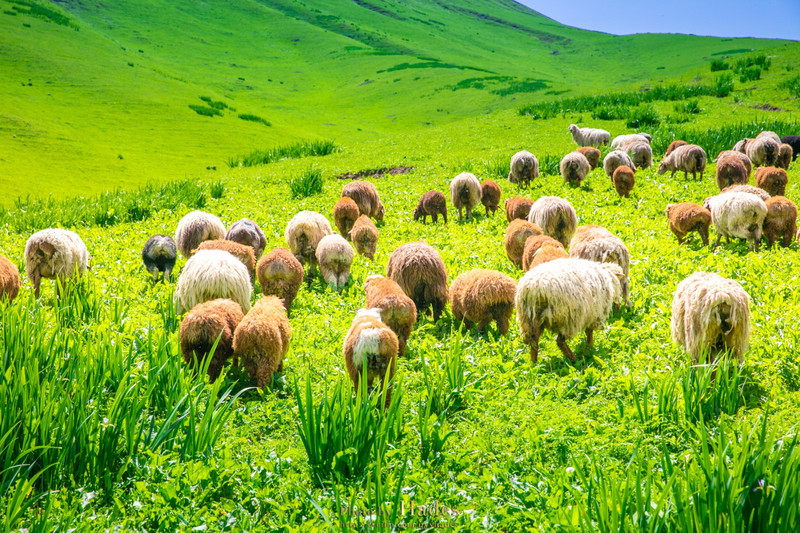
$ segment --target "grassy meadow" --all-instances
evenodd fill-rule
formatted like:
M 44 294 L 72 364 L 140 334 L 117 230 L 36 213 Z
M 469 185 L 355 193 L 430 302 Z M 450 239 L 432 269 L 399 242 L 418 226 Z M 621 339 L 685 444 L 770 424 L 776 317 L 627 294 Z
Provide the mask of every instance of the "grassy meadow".
M 787 531 L 800 527 L 800 324 L 799 245 L 749 252 L 744 242 L 703 248 L 697 234 L 679 247 L 662 211 L 669 202 L 701 201 L 717 192 L 711 162 L 702 181 L 657 175 L 658 160 L 673 137 L 703 145 L 711 158 L 742 136 L 767 128 L 783 135 L 800 133 L 797 43 L 651 35 L 615 37 L 564 27 L 509 2 L 470 2 L 473 10 L 526 21 L 527 32 L 454 11 L 462 2 L 353 2 L 337 15 L 352 25 L 342 29 L 320 2 L 231 2 L 229 8 L 152 1 L 120 7 L 78 3 L 46 4 L 66 18 L 0 14 L 2 33 L 13 30 L 14 54 L 0 54 L 0 69 L 15 61 L 63 81 L 62 102 L 44 105 L 46 90 L 37 83 L 14 95 L 0 117 L 3 136 L 25 123 L 24 146 L 0 144 L 4 190 L 0 215 L 0 252 L 24 270 L 23 246 L 32 232 L 51 226 L 77 230 L 89 249 L 91 269 L 62 302 L 48 279 L 37 302 L 29 279 L 12 305 L 0 304 L 0 525 L 3 531 L 391 531 L 396 530 L 511 531 Z M 422 193 L 435 188 L 449 197 L 449 181 L 462 170 L 499 183 L 504 197 L 558 195 L 574 205 L 581 224 L 601 224 L 621 238 L 631 251 L 631 308 L 613 313 L 585 359 L 569 365 L 549 332 L 542 335 L 538 365 L 532 365 L 515 323 L 505 337 L 461 328 L 448 310 L 437 324 L 421 316 L 398 364 L 391 407 L 378 411 L 379 392 L 353 394 L 342 356 L 342 342 L 356 311 L 363 306 L 365 277 L 385 271 L 390 252 L 403 243 L 422 239 L 441 252 L 450 281 L 472 268 L 487 268 L 522 277 L 503 252 L 504 213 L 489 216 L 478 206 L 472 219 L 459 222 L 451 204 L 448 225 L 413 223 L 412 211 Z M 260 223 L 270 248 L 284 245 L 285 224 L 303 208 L 331 216 L 348 172 L 411 166 L 408 173 L 373 177 L 386 209 L 374 262 L 356 255 L 349 284 L 338 293 L 317 280 L 301 289 L 291 309 L 292 343 L 281 372 L 262 393 L 241 369 L 228 365 L 214 385 L 186 368 L 180 354 L 173 282 L 153 285 L 141 262 L 141 246 L 153 233 L 173 234 L 180 217 L 197 208 L 216 214 L 227 226 L 245 216 Z M 751 297 L 752 332 L 743 367 L 695 367 L 670 338 L 671 299 L 677 283 L 700 269 L 738 280 Z M 630 199 L 619 198 L 600 167 L 578 188 L 569 188 L 557 173 L 558 160 L 575 146 L 566 128 L 572 123 L 604 127 L 614 135 L 641 130 L 653 133 L 655 167 L 639 170 Z M 522 79 L 546 79 L 550 89 L 497 94 L 497 79 L 456 91 L 436 89 L 476 76 L 520 76 L 513 61 L 523 38 L 545 50 L 560 42 L 564 52 L 545 59 Z M 506 180 L 510 156 L 523 148 L 538 155 L 543 174 L 524 191 Z M 405 46 L 424 59 L 494 69 L 494 74 L 447 68 L 409 67 L 380 74 L 358 94 L 352 86 L 404 61 Z M 480 26 L 497 40 L 497 62 L 480 42 L 454 47 L 433 20 L 465 35 Z M 156 22 L 184 16 L 185 49 L 167 50 L 171 30 Z M 792 163 L 786 197 L 800 202 L 800 162 Z M 215 64 L 220 76 L 207 78 L 208 58 L 228 51 L 238 59 Z M 303 176 L 322 177 L 322 190 L 304 197 Z M 409 29 L 407 41 L 387 32 L 390 23 Z M 353 106 L 352 116 L 337 116 L 332 104 Z M 40 4 L 0 0 L 3 10 Z M 259 30 L 247 30 L 244 20 L 272 21 Z M 268 92 L 264 76 L 287 83 Z M 675 87 L 711 87 L 688 96 Z M 583 79 L 570 88 L 563 82 L 579 71 Z M 571 39 L 542 41 L 536 31 Z M 576 353 L 585 347 L 581 336 L 569 341 Z M 263 42 L 263 50 L 242 46 L 248 39 Z M 634 68 L 611 67 L 624 56 Z M 350 50 L 354 35 L 365 49 Z M 255 68 L 273 64 L 275 75 Z

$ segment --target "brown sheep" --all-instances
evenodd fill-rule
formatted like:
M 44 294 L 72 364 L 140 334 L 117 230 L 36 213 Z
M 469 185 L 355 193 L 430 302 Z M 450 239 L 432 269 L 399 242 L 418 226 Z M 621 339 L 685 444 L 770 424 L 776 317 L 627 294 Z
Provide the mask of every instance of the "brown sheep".
M 492 214 L 496 211 L 500 201 L 501 193 L 499 185 L 494 180 L 484 180 L 481 184 L 481 202 L 486 209 L 487 215 Z
M 734 150 L 727 150 L 719 153 L 717 157 L 717 161 L 727 156 L 732 156 L 738 158 L 746 168 L 748 179 L 752 171 L 752 163 L 750 159 L 747 155 L 742 152 Z
M 0 254 L 0 302 L 6 301 L 10 303 L 16 298 L 22 283 L 18 268 L 7 258 Z
M 764 221 L 762 233 L 767 240 L 768 247 L 772 247 L 776 241 L 781 242 L 783 247 L 787 247 L 791 244 L 797 230 L 796 224 L 797 214 L 797 209 L 795 204 L 790 200 L 782 196 L 774 196 L 766 200 L 767 210 L 767 215 Z
M 526 241 L 531 236 L 543 234 L 541 228 L 535 224 L 531 223 L 526 220 L 513 219 L 505 231 L 505 250 L 509 260 L 519 268 L 523 267 L 522 257 Z
M 450 296 L 451 308 L 456 321 L 463 321 L 466 328 L 471 328 L 473 324 L 477 324 L 478 331 L 482 333 L 491 322 L 495 322 L 500 335 L 505 335 L 509 327 L 509 320 L 514 307 L 514 301 L 516 290 L 516 282 L 510 277 L 495 270 L 475 269 L 459 275 L 454 281 L 450 290 Z
M 778 158 L 775 166 L 779 168 L 788 169 L 790 165 L 794 158 L 794 155 L 792 146 L 786 143 L 781 143 L 779 149 Z
M 274 295 L 283 300 L 285 308 L 288 312 L 304 279 L 304 271 L 302 265 L 290 251 L 281 247 L 274 249 L 259 260 L 257 268 L 257 276 L 264 296 Z
M 525 243 L 522 259 L 522 269 L 527 272 L 534 266 L 557 258 L 569 256 L 564 247 L 559 241 L 546 235 L 535 235 L 528 238 Z M 537 258 L 541 251 L 542 255 Z M 559 253 L 558 249 L 562 250 Z
M 448 289 L 446 268 L 439 253 L 433 248 L 423 242 L 414 242 L 401 245 L 390 256 L 387 267 L 387 276 L 394 280 L 415 303 L 418 313 L 425 313 L 429 307 L 432 307 L 434 322 L 438 321 L 447 302 Z
M 669 156 L 675 149 L 681 146 L 683 146 L 689 144 L 685 141 L 681 140 L 673 140 L 669 145 L 664 156 L 665 157 Z
M 338 200 L 333 209 L 334 220 L 340 235 L 349 240 L 350 238 L 350 232 L 356 220 L 360 215 L 360 211 L 358 205 L 350 197 L 343 197 Z
M 263 391 L 270 383 L 274 372 L 283 372 L 283 360 L 289 348 L 292 330 L 283 304 L 280 299 L 275 296 L 265 296 L 258 301 L 241 321 L 235 331 L 233 342 L 234 353 L 241 361 L 243 368 Z
M 369 309 L 379 309 L 382 321 L 392 329 L 397 336 L 399 344 L 399 355 L 404 357 L 407 343 L 417 318 L 417 313 L 415 304 L 403 291 L 398 284 L 391 279 L 379 275 L 368 276 L 365 283 L 366 300 L 365 307 Z
M 354 224 L 350 234 L 355 250 L 359 254 L 363 255 L 372 261 L 375 255 L 379 234 L 377 228 L 370 218 L 365 215 L 361 215 Z
M 347 334 L 344 343 L 343 350 L 347 372 L 356 390 L 358 390 L 362 374 L 366 366 L 367 385 L 370 389 L 374 385 L 381 387 L 385 379 L 394 377 L 396 360 L 399 347 L 398 338 L 391 328 L 381 321 L 379 311 L 375 309 L 362 309 L 357 313 Z M 390 405 L 391 389 L 387 388 L 385 406 Z M 376 378 L 380 378 L 376 384 Z
M 193 367 L 196 359 L 201 366 L 219 337 L 219 340 L 211 360 L 208 364 L 207 373 L 212 383 L 218 378 L 224 363 L 233 355 L 233 344 L 234 332 L 243 317 L 241 306 L 232 300 L 226 299 L 214 299 L 200 304 L 192 308 L 181 323 L 180 330 L 180 344 L 184 362 Z
M 786 170 L 774 167 L 761 167 L 756 169 L 754 176 L 756 186 L 764 190 L 772 196 L 784 196 L 788 180 Z
M 679 203 L 675 204 L 670 204 L 666 207 L 665 212 L 669 220 L 670 229 L 677 238 L 679 243 L 682 244 L 686 236 L 693 231 L 697 231 L 701 237 L 704 246 L 708 246 L 709 242 L 709 228 L 711 221 L 711 214 L 709 210 L 702 206 L 692 203 Z
M 345 185 L 342 191 L 342 197 L 350 197 L 358 206 L 361 215 L 366 215 L 379 221 L 383 221 L 385 210 L 384 206 L 380 200 L 376 186 L 372 182 L 360 181 L 354 181 Z
M 231 225 L 225 235 L 224 239 L 236 242 L 240 244 L 247 245 L 252 247 L 256 258 L 261 257 L 266 245 L 266 237 L 263 231 L 255 221 L 246 218 L 242 218 Z
M 617 194 L 621 197 L 629 198 L 630 193 L 635 184 L 635 178 L 634 171 L 627 166 L 623 165 L 616 168 L 612 176 L 612 181 Z
M 720 191 L 730 186 L 735 185 L 747 184 L 748 180 L 748 172 L 741 160 L 733 156 L 723 156 L 718 159 L 716 167 L 715 179 Z
M 589 163 L 592 170 L 596 169 L 600 161 L 601 157 L 601 152 L 596 148 L 589 146 L 584 147 L 580 147 L 574 151 L 581 153 L 586 158 Z
M 236 242 L 223 239 L 203 241 L 196 249 L 191 252 L 193 254 L 200 250 L 219 250 L 228 252 L 239 260 L 246 268 L 249 274 L 251 282 L 255 279 L 255 272 L 256 260 L 254 251 L 251 246 L 240 244 Z
M 506 200 L 505 205 L 507 219 L 508 223 L 515 219 L 522 219 L 527 220 L 533 201 L 523 197 L 517 196 Z
M 445 226 L 447 222 L 447 206 L 445 196 L 439 191 L 432 190 L 424 193 L 413 213 L 414 221 L 418 221 L 421 217 L 424 225 L 426 223 L 427 215 L 431 216 L 433 223 L 437 222 L 439 214 L 442 214 Z

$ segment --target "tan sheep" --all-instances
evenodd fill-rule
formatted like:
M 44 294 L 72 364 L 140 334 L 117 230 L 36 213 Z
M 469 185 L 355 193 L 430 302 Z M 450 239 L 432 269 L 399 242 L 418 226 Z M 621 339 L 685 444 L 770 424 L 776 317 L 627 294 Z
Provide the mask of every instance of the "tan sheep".
M 494 270 L 474 269 L 461 274 L 454 280 L 450 290 L 450 299 L 452 312 L 456 321 L 463 321 L 466 328 L 470 328 L 476 323 L 479 332 L 483 333 L 486 328 L 493 320 L 496 324 L 499 334 L 505 336 L 509 327 L 509 321 L 514 305 L 514 299 L 516 291 L 516 283 L 511 277 Z
M 574 234 L 578 222 L 576 212 L 569 202 L 559 197 L 546 196 L 538 199 L 532 206 L 528 218 L 529 222 L 538 225 L 542 230 L 544 234 L 552 237 L 560 242 L 566 247 Z
M 375 309 L 361 310 L 357 313 L 345 338 L 343 350 L 347 372 L 356 390 L 358 390 L 362 374 L 366 368 L 367 387 L 382 386 L 385 379 L 390 379 L 394 376 L 396 360 L 399 347 L 398 338 L 391 328 L 381 321 L 379 310 Z M 389 406 L 392 389 L 388 387 L 384 405 Z
M 510 261 L 519 268 L 523 268 L 523 252 L 529 236 L 542 235 L 542 231 L 540 227 L 525 220 L 519 219 L 513 219 L 505 231 L 505 251 Z
M 734 185 L 724 188 L 720 193 L 731 192 L 744 192 L 755 195 L 765 201 L 770 198 L 770 194 L 763 190 L 763 189 L 746 184 L 741 184 L 739 185 Z
M 665 213 L 669 220 L 669 225 L 670 229 L 677 238 L 679 243 L 682 244 L 689 233 L 696 230 L 701 237 L 704 246 L 708 246 L 709 242 L 709 228 L 711 221 L 711 214 L 709 210 L 702 206 L 692 203 L 678 203 L 666 205 Z
M 259 260 L 257 268 L 257 276 L 264 296 L 274 295 L 283 300 L 286 311 L 290 309 L 304 278 L 304 271 L 302 265 L 290 251 L 284 248 L 280 247 L 274 249 Z
M 196 360 L 201 366 L 216 342 L 216 348 L 207 368 L 207 373 L 212 383 L 219 377 L 221 370 L 225 363 L 233 355 L 233 345 L 234 331 L 243 318 L 242 307 L 231 299 L 215 299 L 199 304 L 192 308 L 183 320 L 180 327 L 180 339 L 181 351 L 185 362 L 193 368 Z
M 9 259 L 4 256 L 0 255 L 0 303 L 5 302 L 11 303 L 17 296 L 22 283 L 18 268 Z
M 417 311 L 414 302 L 405 294 L 400 286 L 391 279 L 378 275 L 368 276 L 365 283 L 366 300 L 365 307 L 369 309 L 380 309 L 380 319 L 397 335 L 399 346 L 399 355 L 404 357 L 407 343 L 417 318 Z
M 88 264 L 89 257 L 87 248 L 79 235 L 69 230 L 51 228 L 38 231 L 31 236 L 26 243 L 24 254 L 25 258 L 27 278 L 33 283 L 35 298 L 39 297 L 41 279 L 55 279 L 57 296 L 60 300 L 63 291 L 68 291 L 67 281 L 81 276 L 89 269 Z
M 350 197 L 357 205 L 361 215 L 366 215 L 378 221 L 383 221 L 385 210 L 384 206 L 381 202 L 379 196 L 376 186 L 370 182 L 358 180 L 345 185 L 342 191 L 342 197 Z
M 752 162 L 753 166 L 757 167 L 764 166 L 774 166 L 777 162 L 779 155 L 781 140 L 768 135 L 764 136 L 760 134 L 756 138 L 746 143 L 745 147 L 745 152 Z
M 605 228 L 597 225 L 585 225 L 577 228 L 576 232 L 570 243 L 569 257 L 585 259 L 601 263 L 615 263 L 622 269 L 623 276 L 620 280 L 623 301 L 630 307 L 629 294 L 629 281 L 630 255 L 628 249 L 621 239 Z
M 766 166 L 766 167 L 757 168 L 754 175 L 756 186 L 764 190 L 772 196 L 784 196 L 788 180 L 788 176 L 785 170 L 780 168 Z
M 358 205 L 350 197 L 343 197 L 338 200 L 333 209 L 334 221 L 342 237 L 350 240 L 350 231 L 353 225 L 360 215 L 360 211 Z
M 246 218 L 242 218 L 231 225 L 225 235 L 225 239 L 236 242 L 240 244 L 247 245 L 252 247 L 256 258 L 260 258 L 266 245 L 266 236 L 258 224 L 254 221 Z
M 481 202 L 485 207 L 487 215 L 494 214 L 498 207 L 501 195 L 501 190 L 498 184 L 492 180 L 485 180 L 480 184 L 481 190 Z
M 283 371 L 283 360 L 289 349 L 292 331 L 284 306 L 280 299 L 275 296 L 263 296 L 253 307 L 241 321 L 235 331 L 233 345 L 235 356 L 239 358 L 244 369 L 252 380 L 256 381 L 257 386 L 263 390 L 269 385 L 274 373 Z
M 781 143 L 779 147 L 779 151 L 777 160 L 775 166 L 779 168 L 788 169 L 793 159 L 793 149 L 791 145 L 786 143 Z
M 387 267 L 387 277 L 393 279 L 414 302 L 418 313 L 425 313 L 429 307 L 432 307 L 434 322 L 438 321 L 446 305 L 448 292 L 447 275 L 444 263 L 436 250 L 423 242 L 414 242 L 401 245 L 390 256 Z
M 251 246 L 240 244 L 238 242 L 222 239 L 215 239 L 202 242 L 197 249 L 192 251 L 193 254 L 200 250 L 219 250 L 228 252 L 239 260 L 245 267 L 249 274 L 251 282 L 255 279 L 255 270 L 256 262 L 254 250 Z
M 333 234 L 323 237 L 320 241 L 315 252 L 321 275 L 326 283 L 335 290 L 339 290 L 345 287 L 350 277 L 350 270 L 354 256 L 354 251 L 351 245 L 340 235 Z
M 591 170 L 591 165 L 583 154 L 576 151 L 566 154 L 562 159 L 559 166 L 560 173 L 563 179 L 572 187 L 579 187 L 588 174 Z
M 664 157 L 668 156 L 677 148 L 688 144 L 686 141 L 680 140 L 673 140 L 669 145 L 665 153 Z
M 734 156 L 723 156 L 718 159 L 715 174 L 715 180 L 718 186 L 721 191 L 729 186 L 736 185 L 747 184 L 748 180 L 748 173 L 746 168 L 740 159 Z
M 727 150 L 719 153 L 717 157 L 717 161 L 727 156 L 732 156 L 738 158 L 746 168 L 748 179 L 752 171 L 752 163 L 747 155 L 742 152 L 734 150 Z
M 378 229 L 369 217 L 362 215 L 356 220 L 350 233 L 355 251 L 373 261 L 375 256 L 379 234 Z
M 684 178 L 687 179 L 689 171 L 693 174 L 693 178 L 697 180 L 697 173 L 699 173 L 701 181 L 706 165 L 706 153 L 699 145 L 688 144 L 676 148 L 670 155 L 665 157 L 661 162 L 658 169 L 657 174 L 662 175 L 667 171 L 671 171 L 670 179 L 674 178 L 675 173 L 679 170 L 684 172 Z
M 218 239 L 223 239 L 226 233 L 226 229 L 218 217 L 212 214 L 197 210 L 195 210 L 184 216 L 179 222 L 176 229 L 175 241 L 178 249 L 184 257 L 188 259 L 203 241 Z
M 539 265 L 556 259 L 569 257 L 562 244 L 554 239 L 545 235 L 532 236 L 527 239 L 523 253 L 522 262 L 523 270 L 526 272 Z
M 510 171 L 508 177 L 509 182 L 513 183 L 517 183 L 524 187 L 528 187 L 533 179 L 539 176 L 539 164 L 537 158 L 530 152 L 524 150 L 514 154 L 511 158 L 510 163 Z
M 447 222 L 447 208 L 445 195 L 438 191 L 432 190 L 424 193 L 413 213 L 414 221 L 418 221 L 421 217 L 424 225 L 429 214 L 435 224 L 438 219 L 438 215 L 442 215 L 445 226 Z
M 598 167 L 601 157 L 601 152 L 596 148 L 589 146 L 577 148 L 575 151 L 581 153 L 586 158 L 590 165 L 590 168 L 593 170 Z
M 330 225 L 326 218 L 318 213 L 310 211 L 301 211 L 293 217 L 287 225 L 285 233 L 285 238 L 290 250 L 301 263 L 308 266 L 309 270 L 306 276 L 306 281 L 310 285 L 317 269 L 316 248 L 320 240 L 325 236 L 333 233 Z
M 451 202 L 458 211 L 459 215 L 458 221 L 462 221 L 462 210 L 466 209 L 466 217 L 471 219 L 472 213 L 472 209 L 481 201 L 481 187 L 480 183 L 474 175 L 467 172 L 463 172 L 455 177 L 451 182 L 450 186 Z
M 632 161 L 637 169 L 652 167 L 652 150 L 651 145 L 647 142 L 637 141 L 625 144 L 621 148 L 630 156 Z
M 603 161 L 603 168 L 608 177 L 612 178 L 615 170 L 621 166 L 626 166 L 635 171 L 636 167 L 628 154 L 621 150 L 614 150 L 606 155 Z
M 633 170 L 629 166 L 623 165 L 616 168 L 612 176 L 612 183 L 616 192 L 620 197 L 629 198 L 631 192 L 635 185 L 635 175 Z
M 763 224 L 762 234 L 767 240 L 768 247 L 772 247 L 775 242 L 779 242 L 785 247 L 790 246 L 797 230 L 796 219 L 797 221 L 797 209 L 795 204 L 790 200 L 782 196 L 774 196 L 766 200 L 767 214 Z
M 517 196 L 506 200 L 505 205 L 507 219 L 508 223 L 515 219 L 522 219 L 527 220 L 533 201 L 523 197 Z

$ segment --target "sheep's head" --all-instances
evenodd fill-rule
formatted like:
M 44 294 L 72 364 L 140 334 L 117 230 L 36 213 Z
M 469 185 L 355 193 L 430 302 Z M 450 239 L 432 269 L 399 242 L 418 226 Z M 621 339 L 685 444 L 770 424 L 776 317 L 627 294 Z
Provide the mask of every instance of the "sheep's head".
M 664 210 L 664 214 L 668 217 L 670 216 L 670 213 L 676 204 L 668 204 Z
M 384 278 L 382 275 L 371 275 L 367 277 L 365 281 L 364 290 L 367 291 L 371 284 L 380 280 Z
M 385 208 L 383 204 L 379 200 L 378 205 L 378 211 L 375 217 L 377 221 L 382 222 L 384 218 L 385 212 Z
M 660 162 L 657 172 L 658 176 L 663 174 L 668 170 L 670 169 L 666 159 L 665 159 Z
M 414 221 L 417 221 L 425 215 L 425 213 L 421 203 L 413 210 L 413 217 Z
M 574 124 L 572 124 L 568 127 L 568 131 L 573 134 L 578 132 L 579 128 Z

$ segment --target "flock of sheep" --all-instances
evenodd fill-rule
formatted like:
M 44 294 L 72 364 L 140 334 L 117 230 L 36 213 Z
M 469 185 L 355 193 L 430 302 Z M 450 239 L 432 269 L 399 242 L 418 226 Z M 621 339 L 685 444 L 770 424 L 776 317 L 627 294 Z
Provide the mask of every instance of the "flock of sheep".
M 594 225 L 578 226 L 578 216 L 567 200 L 549 195 L 532 201 L 518 196 L 506 200 L 505 252 L 512 263 L 526 272 L 518 281 L 499 271 L 476 269 L 460 274 L 448 288 L 448 274 L 438 251 L 422 241 L 403 244 L 392 252 L 385 276 L 373 275 L 366 279 L 364 308 L 355 315 L 342 347 L 347 370 L 355 385 L 364 374 L 370 382 L 393 374 L 397 355 L 402 356 L 419 314 L 431 310 L 436 322 L 449 303 L 455 320 L 482 332 L 492 321 L 505 336 L 514 309 L 524 344 L 529 345 L 532 363 L 537 361 L 540 335 L 545 329 L 555 333 L 558 347 L 571 362 L 576 357 L 566 342 L 583 331 L 590 346 L 595 330 L 602 327 L 613 309 L 628 304 L 630 255 L 624 243 L 607 229 Z M 346 185 L 333 209 L 337 235 L 323 214 L 301 210 L 286 224 L 285 239 L 289 249 L 277 247 L 265 254 L 266 237 L 253 220 L 241 219 L 227 229 L 215 215 L 193 210 L 179 221 L 174 238 L 155 234 L 145 244 L 141 257 L 154 282 L 161 276 L 169 279 L 179 252 L 188 259 L 177 281 L 175 296 L 178 314 L 185 314 L 180 329 L 181 352 L 189 365 L 205 359 L 217 344 L 207 370 L 211 380 L 217 379 L 228 358 L 241 365 L 261 388 L 268 386 L 274 373 L 280 371 L 292 336 L 287 314 L 302 284 L 319 274 L 335 290 L 347 285 L 355 252 L 373 260 L 380 232 L 372 220 L 383 221 L 385 210 L 374 183 L 356 180 Z M 785 170 L 793 159 L 798 137 L 779 139 L 773 132 L 763 132 L 754 139 L 745 139 L 717 158 L 716 180 L 721 192 L 700 204 L 670 204 L 666 208 L 670 228 L 681 244 L 690 232 L 697 231 L 707 246 L 709 225 L 713 223 L 719 237 L 746 239 L 755 250 L 763 232 L 770 247 L 776 240 L 786 246 L 795 238 L 797 206 L 783 196 L 788 179 Z M 697 361 L 727 353 L 742 362 L 750 331 L 749 297 L 737 281 L 699 271 L 679 283 L 672 302 L 671 337 Z M 569 126 L 578 149 L 564 156 L 559 169 L 566 182 L 577 187 L 600 162 L 599 145 L 610 143 L 612 150 L 601 163 L 619 195 L 627 197 L 635 183 L 635 170 L 654 164 L 649 135 L 642 133 L 611 138 L 607 131 Z M 67 280 L 84 274 L 88 267 L 88 250 L 76 232 L 48 228 L 31 235 L 25 247 L 26 271 L 38 297 L 42 278 L 56 278 L 59 298 Z M 452 179 L 449 196 L 461 219 L 481 203 L 489 214 L 497 209 L 502 191 L 497 183 L 465 172 Z M 658 173 L 682 171 L 703 174 L 707 159 L 702 147 L 675 140 L 659 164 Z M 540 172 L 536 156 L 523 150 L 511 157 L 509 181 L 526 187 Z M 447 200 L 440 191 L 425 192 L 413 212 L 414 220 L 447 220 Z M 22 284 L 14 263 L 0 255 L 0 299 L 14 300 Z M 264 296 L 251 308 L 252 288 L 257 277 Z M 756 187 L 746 185 L 752 168 L 756 166 Z

